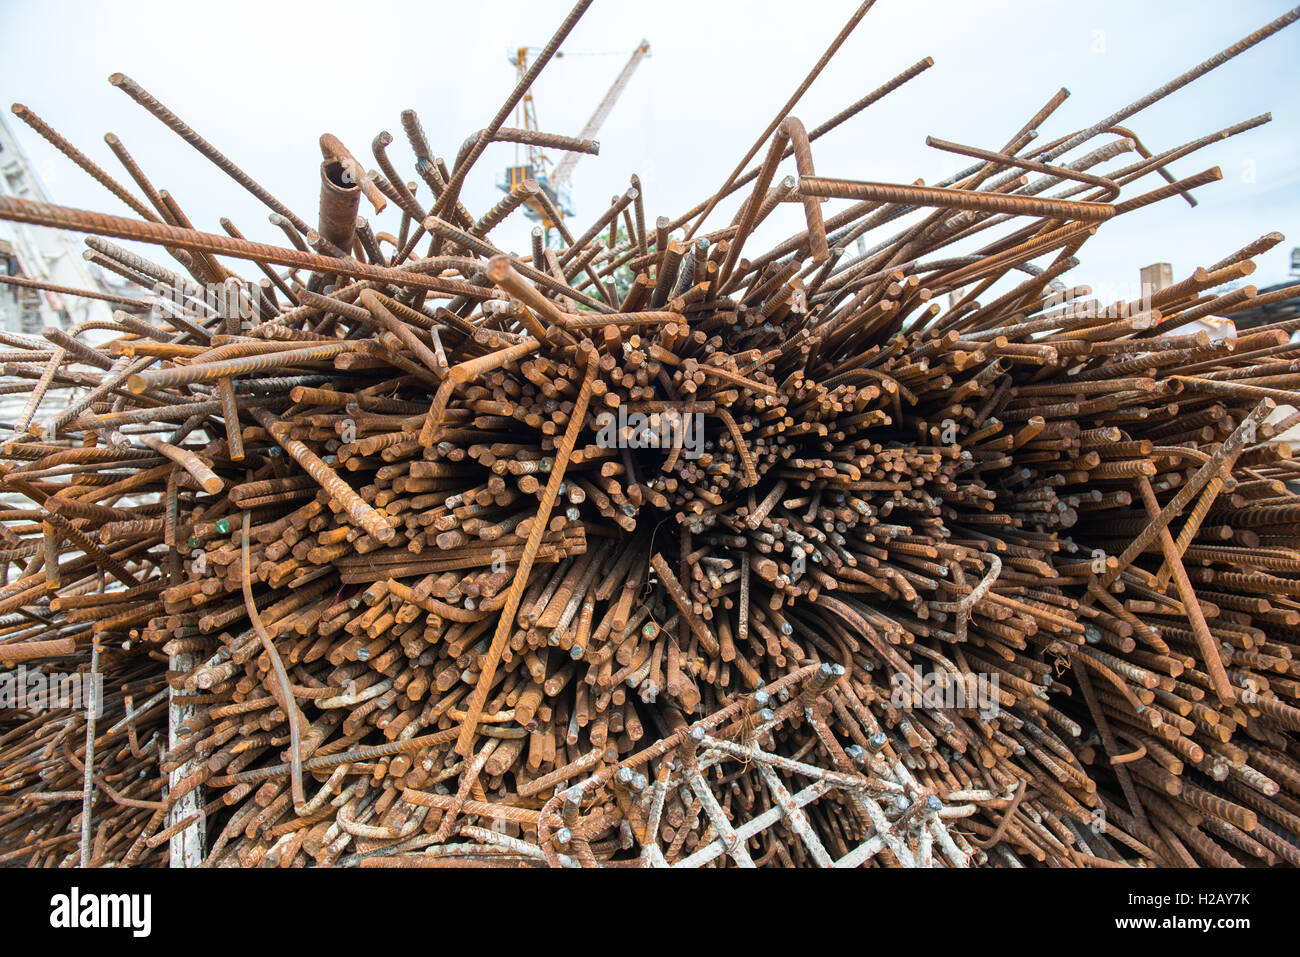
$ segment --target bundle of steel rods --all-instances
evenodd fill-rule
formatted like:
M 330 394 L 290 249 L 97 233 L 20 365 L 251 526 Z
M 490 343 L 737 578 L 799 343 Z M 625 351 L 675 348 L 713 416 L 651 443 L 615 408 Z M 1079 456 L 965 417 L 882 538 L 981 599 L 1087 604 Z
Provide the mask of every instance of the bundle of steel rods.
M 406 181 L 387 131 L 375 138 L 370 172 L 337 137 L 323 135 L 316 230 L 125 75 L 110 80 L 265 203 L 288 246 L 198 231 L 112 134 L 106 139 L 135 187 L 122 185 L 23 106 L 14 112 L 134 210 L 131 219 L 0 197 L 0 218 L 88 233 L 86 258 L 155 292 L 89 327 L 4 336 L 3 390 L 31 392 L 0 451 L 5 582 L 0 590 L 0 665 L 86 680 L 89 704 L 0 709 L 0 862 L 36 864 L 375 865 L 1191 865 L 1300 864 L 1300 472 L 1284 434 L 1300 421 L 1300 320 L 1234 334 L 1223 320 L 1268 298 L 1240 283 L 1282 235 L 1272 232 L 1174 282 L 1113 302 L 1062 280 L 1105 221 L 1214 183 L 1218 168 L 1181 177 L 1169 168 L 1204 147 L 1268 121 L 1265 115 L 1155 153 L 1120 122 L 1300 17 L 1298 8 L 1109 118 L 1046 143 L 1041 133 L 1068 93 L 981 148 L 930 140 L 975 162 L 934 187 L 818 177 L 810 144 L 930 66 L 926 59 L 809 133 L 787 105 L 715 196 L 681 217 L 649 220 L 638 180 L 578 236 L 532 180 L 485 213 L 464 208 L 460 187 L 492 143 L 537 138 L 502 124 L 591 1 L 582 0 L 493 121 L 444 164 L 411 110 L 401 116 L 419 181 Z M 499 248 L 492 230 L 534 206 L 550 213 L 525 256 Z M 801 204 L 801 231 L 761 252 L 754 231 L 785 202 Z M 154 244 L 171 262 L 130 253 L 114 239 Z M 730 196 L 741 202 L 729 226 L 707 218 Z M 359 214 L 361 198 L 391 218 L 390 233 Z M 594 144 L 546 135 L 550 148 L 593 150 Z M 833 54 L 872 4 L 865 3 L 830 49 Z

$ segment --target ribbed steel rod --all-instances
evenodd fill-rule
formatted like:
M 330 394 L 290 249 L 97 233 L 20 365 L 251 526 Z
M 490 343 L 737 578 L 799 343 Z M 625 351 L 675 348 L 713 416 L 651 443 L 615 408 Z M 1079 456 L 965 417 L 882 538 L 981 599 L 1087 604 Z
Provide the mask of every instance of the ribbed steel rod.
M 431 291 L 480 299 L 494 298 L 498 295 L 488 289 L 458 280 L 434 278 L 416 272 L 366 264 L 352 259 L 342 259 L 187 229 L 12 197 L 0 197 L 0 219 L 80 232 L 112 236 L 117 238 L 202 251 L 262 263 L 270 263 L 316 272 L 383 281 Z
M 910 203 L 914 205 L 1027 215 L 1046 216 L 1084 221 L 1101 221 L 1111 218 L 1116 212 L 1110 204 L 1043 199 L 1009 194 L 986 193 L 963 190 L 861 181 L 828 179 L 821 177 L 805 177 L 800 180 L 797 197 L 801 199 L 810 196 L 817 197 Z
M 114 73 L 109 78 L 109 82 L 120 89 L 142 106 L 271 209 L 288 219 L 305 236 L 310 227 L 290 210 L 178 117 L 129 77 L 121 73 Z

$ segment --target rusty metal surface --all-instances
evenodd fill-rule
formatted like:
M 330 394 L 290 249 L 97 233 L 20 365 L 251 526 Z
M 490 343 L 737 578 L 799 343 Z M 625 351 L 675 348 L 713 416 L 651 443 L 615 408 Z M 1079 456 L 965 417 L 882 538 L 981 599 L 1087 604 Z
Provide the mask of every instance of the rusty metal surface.
M 577 4 L 494 117 L 443 164 L 412 109 L 401 115 L 416 178 L 380 131 L 369 172 L 328 132 L 302 174 L 320 205 L 317 231 L 124 74 L 110 80 L 266 205 L 281 244 L 198 231 L 114 136 L 108 141 L 142 200 L 21 105 L 14 112 L 142 219 L 0 197 L 0 218 L 87 233 L 88 259 L 151 290 L 103 323 L 1 338 L 0 391 L 17 404 L 0 452 L 0 673 L 71 678 L 98 689 L 87 699 L 0 704 L 0 863 L 23 865 L 677 867 L 1229 866 L 1300 862 L 1300 477 L 1286 433 L 1300 422 L 1300 320 L 1280 320 L 1225 339 L 1201 327 L 1296 294 L 1238 285 L 1282 235 L 1273 232 L 1170 284 L 1113 301 L 1064 278 L 1110 219 L 1214 185 L 1220 170 L 1174 171 L 1193 152 L 1268 121 L 1260 116 L 1163 152 L 1149 149 L 1122 122 L 1300 17 L 1295 10 L 1099 123 L 1042 144 L 1037 137 L 1069 94 L 1059 91 L 1008 141 L 929 144 L 976 162 L 940 184 L 863 182 L 815 170 L 816 140 L 930 67 L 928 57 L 809 132 L 793 109 L 873 4 L 863 4 L 719 191 L 681 217 L 657 217 L 638 178 L 584 229 L 557 221 L 558 245 L 538 231 L 525 259 L 498 247 L 494 229 L 546 195 L 527 179 L 489 211 L 466 210 L 460 190 L 482 156 L 503 142 L 595 151 L 596 143 L 502 126 L 591 2 Z M 784 202 L 803 206 L 800 232 L 763 251 L 755 230 Z M 157 257 L 129 253 L 108 238 L 157 246 Z M 709 214 L 739 192 L 729 225 Z

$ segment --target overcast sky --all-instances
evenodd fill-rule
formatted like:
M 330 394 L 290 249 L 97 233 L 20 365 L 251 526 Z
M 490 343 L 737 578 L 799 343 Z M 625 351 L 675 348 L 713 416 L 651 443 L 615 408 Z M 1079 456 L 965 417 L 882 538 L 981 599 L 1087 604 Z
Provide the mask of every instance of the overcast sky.
M 404 108 L 416 109 L 435 151 L 451 161 L 464 138 L 485 125 L 515 85 L 510 52 L 519 45 L 543 46 L 572 4 L 566 0 L 496 0 L 376 4 L 227 0 L 218 5 L 132 1 L 5 0 L 0 7 L 0 89 L 5 103 L 25 103 L 124 183 L 131 183 L 102 140 L 105 132 L 117 133 L 158 187 L 169 189 L 199 229 L 220 233 L 219 216 L 228 215 L 250 238 L 283 244 L 261 204 L 106 80 L 114 70 L 129 74 L 304 219 L 315 224 L 321 132 L 338 135 L 369 168 L 373 135 L 387 128 L 396 138 L 389 154 L 412 180 L 417 177 L 398 116 Z M 927 54 L 936 65 L 812 147 L 819 174 L 888 182 L 937 181 L 969 162 L 924 146 L 926 134 L 996 150 L 1063 85 L 1073 94 L 1042 129 L 1042 143 L 1091 124 L 1232 44 L 1289 9 L 1279 0 L 1196 2 L 1113 0 L 880 0 L 793 113 L 810 129 Z M 638 173 L 645 187 L 648 216 L 676 216 L 712 193 L 774 115 L 857 6 L 859 0 L 657 0 L 652 4 L 597 0 L 562 47 L 574 55 L 551 62 L 534 88 L 542 129 L 576 136 L 641 37 L 653 48 L 601 133 L 601 155 L 584 157 L 575 175 L 576 234 Z M 1199 208 L 1172 199 L 1105 225 L 1081 252 L 1082 265 L 1066 280 L 1101 285 L 1135 282 L 1139 266 L 1169 260 L 1178 279 L 1272 229 L 1289 239 L 1262 259 L 1252 282 L 1261 287 L 1287 278 L 1291 248 L 1300 244 L 1300 26 L 1295 24 L 1128 121 L 1149 148 L 1159 151 L 1271 110 L 1273 122 L 1174 163 L 1179 177 L 1218 165 L 1225 179 L 1198 191 Z M 57 203 L 135 215 L 11 115 L 6 115 Z M 462 194 L 476 216 L 500 199 L 494 182 L 515 157 L 513 146 L 489 146 Z M 775 214 L 748 249 L 757 252 L 800 228 L 801 208 L 792 204 Z M 526 251 L 530 225 L 517 215 L 492 236 L 505 249 Z M 375 228 L 396 233 L 399 214 L 391 203 Z M 737 198 L 713 215 L 712 227 L 729 223 Z M 1130 197 L 1164 182 L 1151 175 L 1125 192 Z

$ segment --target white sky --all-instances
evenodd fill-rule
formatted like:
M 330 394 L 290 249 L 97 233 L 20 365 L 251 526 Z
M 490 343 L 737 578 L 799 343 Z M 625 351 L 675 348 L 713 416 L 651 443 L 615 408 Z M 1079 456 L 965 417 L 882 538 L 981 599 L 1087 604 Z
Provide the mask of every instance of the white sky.
M 519 45 L 543 46 L 572 4 L 566 0 L 498 0 L 377 4 L 225 0 L 219 6 L 135 0 L 6 0 L 0 7 L 0 96 L 27 105 L 124 183 L 131 183 L 101 138 L 116 132 L 158 187 L 169 189 L 198 228 L 219 233 L 218 217 L 228 214 L 251 239 L 284 244 L 261 204 L 106 80 L 113 71 L 125 71 L 312 225 L 316 218 L 320 133 L 333 132 L 372 169 L 370 141 L 380 129 L 394 134 L 390 155 L 408 177 L 417 178 L 398 114 L 416 108 L 435 151 L 451 162 L 463 139 L 486 124 L 515 84 L 509 53 Z M 812 147 L 821 175 L 892 182 L 937 181 L 969 162 L 925 147 L 926 134 L 996 150 L 1062 85 L 1073 94 L 1043 128 L 1041 143 L 1089 125 L 1218 52 L 1289 9 L 1277 0 L 1223 2 L 1016 0 L 880 0 L 793 113 L 810 129 L 927 54 L 936 65 Z M 534 88 L 542 129 L 575 136 L 643 35 L 653 48 L 600 135 L 602 155 L 584 157 L 575 176 L 576 234 L 638 173 L 645 186 L 648 217 L 678 215 L 713 193 L 857 7 L 859 0 L 660 0 L 635 7 L 629 0 L 597 0 L 561 48 L 578 55 L 552 61 Z M 1218 164 L 1225 179 L 1198 191 L 1198 209 L 1175 198 L 1104 225 L 1066 281 L 1100 286 L 1135 283 L 1139 266 L 1172 261 L 1176 280 L 1273 229 L 1288 234 L 1250 281 L 1261 287 L 1286 279 L 1291 248 L 1300 244 L 1299 25 L 1293 25 L 1127 122 L 1156 152 L 1270 110 L 1274 122 L 1174 163 L 1180 177 Z M 11 115 L 6 118 L 33 159 L 56 203 L 135 215 Z M 489 146 L 462 194 L 475 216 L 501 198 L 493 183 L 515 158 L 512 145 Z M 746 248 L 753 254 L 800 228 L 800 206 L 781 208 Z M 491 236 L 505 249 L 527 251 L 530 224 L 517 214 Z M 395 233 L 400 215 L 392 203 L 374 227 Z M 728 223 L 739 200 L 734 198 L 710 218 L 713 229 Z M 1129 198 L 1163 183 L 1154 174 L 1125 190 Z

